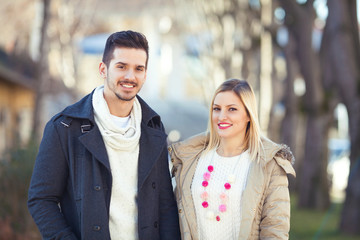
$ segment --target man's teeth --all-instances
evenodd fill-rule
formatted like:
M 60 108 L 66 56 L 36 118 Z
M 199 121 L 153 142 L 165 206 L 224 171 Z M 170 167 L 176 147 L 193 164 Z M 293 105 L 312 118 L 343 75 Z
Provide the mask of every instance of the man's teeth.
M 123 84 L 122 86 L 126 88 L 133 88 L 134 86 L 133 85 L 129 85 Z

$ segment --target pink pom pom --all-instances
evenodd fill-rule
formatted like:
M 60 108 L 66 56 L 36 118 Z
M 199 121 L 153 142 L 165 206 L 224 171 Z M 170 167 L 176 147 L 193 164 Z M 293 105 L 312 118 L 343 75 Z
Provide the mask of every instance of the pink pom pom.
M 208 202 L 204 201 L 202 204 L 203 207 L 206 208 L 208 207 Z
M 203 179 L 207 181 L 210 180 L 211 174 L 209 172 L 205 172 L 203 176 L 205 178 Z
M 219 221 L 220 221 L 220 217 L 218 216 L 216 216 L 216 220 Z
M 224 185 L 225 189 L 229 190 L 231 187 L 230 183 L 225 183 Z
M 226 203 L 228 199 L 228 197 L 225 193 L 221 193 L 220 196 L 221 201 L 224 203 Z
M 206 200 L 208 198 L 208 194 L 205 190 L 201 195 L 201 199 Z
M 220 206 L 219 204 L 219 211 L 222 212 L 226 212 L 227 209 L 225 204 L 221 204 Z
M 203 181 L 202 184 L 203 187 L 207 187 L 208 185 L 208 181 Z
M 213 172 L 214 169 L 212 165 L 209 165 L 208 167 L 208 171 L 211 172 Z

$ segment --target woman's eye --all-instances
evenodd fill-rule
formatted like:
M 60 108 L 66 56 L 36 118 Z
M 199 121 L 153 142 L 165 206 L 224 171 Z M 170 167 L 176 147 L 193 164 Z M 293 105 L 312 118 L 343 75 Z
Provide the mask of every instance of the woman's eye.
M 229 108 L 229 111 L 236 111 L 238 109 L 234 108 Z
M 220 108 L 216 107 L 215 108 L 214 106 L 213 111 L 220 111 Z

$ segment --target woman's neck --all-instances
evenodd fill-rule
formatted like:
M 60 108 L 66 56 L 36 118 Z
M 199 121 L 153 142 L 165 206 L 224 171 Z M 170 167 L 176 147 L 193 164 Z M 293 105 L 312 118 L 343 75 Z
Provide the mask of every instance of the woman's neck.
M 224 139 L 222 139 L 218 148 L 217 151 L 218 154 L 224 157 L 230 157 L 239 155 L 246 150 L 246 145 L 244 139 L 239 141 L 238 139 L 234 141 L 228 141 Z

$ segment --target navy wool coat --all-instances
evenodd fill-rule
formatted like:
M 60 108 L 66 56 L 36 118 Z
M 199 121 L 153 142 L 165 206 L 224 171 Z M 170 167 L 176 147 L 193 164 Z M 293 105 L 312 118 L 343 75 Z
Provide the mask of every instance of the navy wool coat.
M 78 102 L 68 107 L 54 117 L 47 123 L 34 168 L 29 190 L 28 203 L 28 208 L 44 239 L 66 239 L 105 240 L 110 239 L 109 226 L 109 209 L 112 185 L 112 177 L 106 149 L 100 132 L 94 120 L 91 93 Z M 160 117 L 138 96 L 142 110 L 142 115 L 140 145 L 138 168 L 138 192 L 137 196 L 138 216 L 138 232 L 140 240 L 175 239 L 180 239 L 177 208 L 172 189 L 168 165 L 166 135 Z

